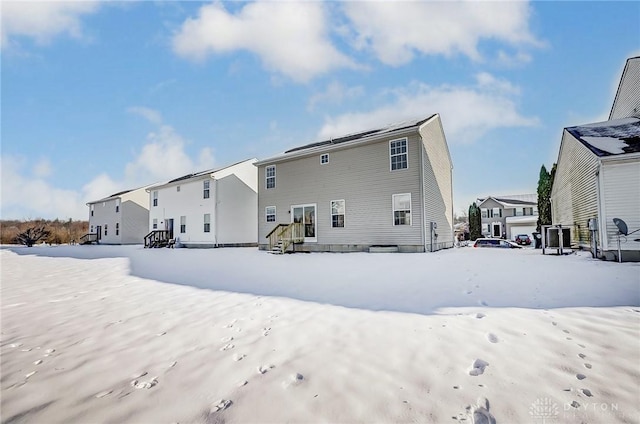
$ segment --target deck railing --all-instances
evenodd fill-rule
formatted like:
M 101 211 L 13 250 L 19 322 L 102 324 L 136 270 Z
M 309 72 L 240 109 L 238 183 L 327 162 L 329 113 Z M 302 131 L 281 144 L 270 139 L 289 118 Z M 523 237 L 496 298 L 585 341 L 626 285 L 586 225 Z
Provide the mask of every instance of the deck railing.
M 289 224 L 277 224 L 274 228 L 266 237 L 269 241 L 268 247 L 269 251 L 279 250 L 279 253 L 285 253 L 291 244 L 302 243 L 304 240 L 304 227 L 302 223 L 291 223 Z
M 98 235 L 95 233 L 87 233 L 80 238 L 80 244 L 91 244 L 95 242 L 96 244 L 98 241 Z
M 144 237 L 144 248 L 164 247 L 170 245 L 169 230 L 153 230 Z

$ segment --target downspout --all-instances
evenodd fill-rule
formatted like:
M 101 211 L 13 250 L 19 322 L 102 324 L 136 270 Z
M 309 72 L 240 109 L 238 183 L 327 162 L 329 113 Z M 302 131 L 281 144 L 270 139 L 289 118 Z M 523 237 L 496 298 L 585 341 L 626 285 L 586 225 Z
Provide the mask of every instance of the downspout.
M 218 186 L 218 180 L 213 177 L 212 177 L 214 184 L 214 239 L 214 246 L 218 248 Z
M 422 216 L 422 225 L 421 234 L 422 242 L 425 252 L 427 251 L 426 242 L 426 198 L 424 182 L 424 156 L 425 154 L 424 141 L 421 134 L 420 137 L 420 153 L 421 151 L 420 160 L 420 180 L 421 194 Z
M 598 208 L 597 207 L 598 214 L 597 218 L 598 230 L 598 235 L 596 241 L 600 241 L 601 251 L 604 252 L 604 250 L 609 248 L 608 243 L 606 231 L 606 222 L 603 222 L 603 209 L 602 204 L 603 200 L 601 194 L 601 163 L 599 159 L 595 174 L 596 180 L 596 193 Z M 597 249 L 596 250 L 596 257 L 599 257 Z M 605 247 L 605 241 L 607 242 Z

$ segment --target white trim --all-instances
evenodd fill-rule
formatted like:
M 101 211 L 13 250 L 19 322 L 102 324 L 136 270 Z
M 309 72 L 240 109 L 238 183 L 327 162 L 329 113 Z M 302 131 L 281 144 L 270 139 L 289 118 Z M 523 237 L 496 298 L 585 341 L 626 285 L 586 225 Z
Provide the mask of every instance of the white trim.
M 403 137 L 395 139 L 389 140 L 389 168 L 390 172 L 401 171 L 409 169 L 409 146 L 408 137 Z M 405 154 L 406 158 L 406 168 L 392 169 L 392 156 L 400 156 Z M 391 153 L 392 146 L 391 148 L 392 143 L 400 141 L 404 141 L 406 150 L 404 153 L 396 154 Z
M 324 153 L 320 155 L 320 163 L 321 165 L 325 165 L 330 163 L 329 153 Z M 323 158 L 326 157 L 326 162 L 323 162 Z
M 276 206 L 266 206 L 265 209 L 265 222 L 267 223 L 276 222 L 277 220 L 277 210 Z M 268 218 L 271 215 L 273 215 L 274 218 L 273 221 L 269 221 Z M 273 208 L 273 214 L 271 214 L 268 213 L 268 209 L 271 209 L 269 208 Z
M 392 225 L 395 226 L 413 226 L 412 205 L 411 193 L 407 193 L 402 193 L 392 194 Z M 395 204 L 395 200 L 396 196 L 405 196 L 408 195 L 409 197 L 409 224 L 395 224 L 395 211 L 396 213 Z M 398 209 L 398 211 L 406 211 L 406 209 Z
M 330 228 L 345 228 L 346 226 L 346 201 L 343 199 L 338 199 L 334 200 L 330 200 Z M 343 202 L 343 209 L 344 209 L 342 214 L 335 214 L 336 216 L 343 215 L 343 226 L 341 227 L 334 227 L 333 224 L 333 203 L 336 202 Z
M 265 189 L 275 189 L 276 187 L 276 166 L 275 164 L 273 165 L 269 165 L 265 167 Z M 268 187 L 268 184 L 269 178 L 273 178 L 273 187 Z M 273 176 L 268 176 L 268 171 L 271 167 L 273 170 Z
M 295 216 L 293 212 L 294 208 L 303 208 L 303 222 L 304 220 L 304 208 L 311 206 L 314 208 L 314 231 L 315 237 L 305 237 L 303 242 L 317 242 L 318 228 L 318 211 L 317 204 L 303 204 L 291 205 L 290 210 L 290 219 L 292 223 Z

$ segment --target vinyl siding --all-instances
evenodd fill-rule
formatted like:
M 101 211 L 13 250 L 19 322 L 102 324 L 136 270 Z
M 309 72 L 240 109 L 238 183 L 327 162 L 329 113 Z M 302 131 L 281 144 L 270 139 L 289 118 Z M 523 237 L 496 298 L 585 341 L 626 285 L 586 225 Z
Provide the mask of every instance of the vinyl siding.
M 123 244 L 144 244 L 144 237 L 148 232 L 149 210 L 137 203 L 131 200 L 127 200 L 121 204 L 120 208 L 121 212 L 120 233 L 120 242 Z
M 120 206 L 120 212 L 116 213 L 115 211 L 116 205 L 116 198 L 94 203 L 94 216 L 89 219 L 90 229 L 92 225 L 96 233 L 96 226 L 101 226 L 101 235 L 100 244 L 122 244 L 122 223 L 120 230 L 120 235 L 116 236 L 115 231 L 116 223 L 121 222 L 122 210 L 122 203 Z M 104 237 L 104 228 L 107 224 L 107 235 Z
M 630 232 L 640 228 L 640 160 L 636 159 L 625 163 L 603 163 L 601 168 L 602 192 L 602 219 L 601 228 L 606 228 L 604 250 L 617 250 L 617 228 L 613 222 L 613 218 L 619 218 L 625 221 Z M 624 238 L 621 246 L 621 250 L 640 250 L 640 243 L 633 240 L 640 238 L 637 234 Z
M 596 174 L 599 164 L 597 157 L 565 130 L 563 135 L 551 197 L 552 205 L 552 223 L 572 227 L 572 244 L 589 247 L 588 219 L 598 217 L 597 184 L 597 178 Z
M 624 118 L 634 116 L 640 115 L 640 58 L 629 59 L 626 65 L 610 115 L 609 120 Z
M 421 127 L 420 131 L 422 139 L 423 170 L 424 212 L 425 218 L 424 222 L 426 238 L 425 247 L 427 251 L 437 250 L 452 247 L 454 235 L 453 230 L 452 168 L 450 156 L 443 131 L 439 119 L 433 119 Z M 432 247 L 429 222 L 434 222 L 438 225 L 435 231 L 437 236 Z
M 305 204 L 316 204 L 317 245 L 366 245 L 387 244 L 417 246 L 423 249 L 422 230 L 423 217 L 421 204 L 420 169 L 421 142 L 415 131 L 408 139 L 408 169 L 390 171 L 389 141 L 402 137 L 391 137 L 382 140 L 329 151 L 329 164 L 320 165 L 320 153 L 276 164 L 276 188 L 265 189 L 265 169 L 268 163 L 260 166 L 258 174 L 259 194 L 259 244 L 267 244 L 265 237 L 278 223 L 287 223 L 291 221 L 290 209 L 292 205 Z M 411 226 L 393 226 L 392 194 L 411 193 L 412 211 Z M 345 199 L 345 228 L 331 228 L 330 201 Z M 276 223 L 266 223 L 265 206 L 276 206 Z

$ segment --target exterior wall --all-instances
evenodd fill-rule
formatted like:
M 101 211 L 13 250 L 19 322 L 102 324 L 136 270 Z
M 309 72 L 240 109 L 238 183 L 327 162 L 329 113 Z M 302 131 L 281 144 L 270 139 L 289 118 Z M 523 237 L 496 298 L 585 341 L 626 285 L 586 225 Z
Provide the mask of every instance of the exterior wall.
M 153 220 L 157 219 L 158 229 L 163 230 L 168 219 L 173 219 L 173 235 L 179 244 L 189 247 L 209 247 L 231 245 L 255 246 L 257 241 L 257 194 L 255 190 L 257 170 L 252 161 L 246 161 L 214 173 L 214 179 L 208 174 L 190 179 L 179 181 L 162 186 L 149 188 L 148 198 L 150 214 L 147 223 L 147 231 L 153 231 Z M 209 198 L 203 198 L 203 183 L 206 179 L 210 181 Z M 204 232 L 204 214 L 210 214 L 210 232 Z M 181 216 L 186 216 L 186 231 L 181 234 L 180 229 Z M 153 191 L 158 191 L 158 206 L 153 207 Z M 176 190 L 179 185 L 180 191 Z
M 619 218 L 625 221 L 630 232 L 640 228 L 640 159 L 636 158 L 635 160 L 625 161 L 603 162 L 600 173 L 601 181 L 601 219 L 600 226 L 606 234 L 603 238 L 603 250 L 617 251 L 618 230 L 613 222 L 613 218 Z M 640 238 L 640 233 L 622 238 L 621 251 L 640 251 L 640 242 L 634 240 Z
M 243 182 L 240 178 L 235 175 L 230 175 L 217 181 L 218 201 L 218 208 L 217 208 L 219 219 L 217 222 L 218 243 L 224 245 L 233 245 L 237 244 L 254 246 L 257 244 L 258 200 L 256 191 Z M 255 185 L 257 171 L 255 167 L 251 164 L 254 176 L 253 180 Z
M 428 252 L 453 247 L 454 242 L 453 221 L 453 198 L 452 163 L 442 127 L 439 119 L 434 119 L 423 125 L 420 129 L 423 145 L 422 150 L 423 172 L 422 178 L 423 184 L 424 225 L 426 234 L 425 247 Z M 430 222 L 435 222 L 437 226 L 432 239 Z
M 215 226 L 215 182 L 208 175 L 198 179 L 177 182 L 162 187 L 150 189 L 150 209 L 148 225 L 151 232 L 153 220 L 157 218 L 158 230 L 163 230 L 168 219 L 173 219 L 173 236 L 180 243 L 204 243 L 213 244 L 217 243 L 214 230 Z M 210 180 L 210 197 L 206 199 L 203 196 L 203 182 L 206 178 Z M 207 213 L 211 215 L 211 230 L 208 234 L 204 232 L 204 217 Z M 180 222 L 181 216 L 186 216 L 186 233 L 180 233 Z M 158 205 L 153 207 L 153 191 L 158 191 Z
M 100 244 L 122 244 L 122 224 L 120 224 L 120 234 L 116 237 L 116 223 L 120 223 L 122 216 L 122 204 L 120 204 L 120 212 L 116 213 L 116 198 L 106 200 L 89 204 L 94 206 L 94 213 L 92 217 L 90 212 L 89 224 L 90 232 L 92 227 L 95 234 L 99 225 L 101 227 L 100 236 Z M 105 226 L 107 226 L 107 233 L 105 236 Z
M 640 58 L 634 58 L 627 61 L 610 115 L 609 120 L 631 117 L 640 115 L 640 84 L 637 82 L 640 81 Z
M 590 242 L 589 238 L 588 223 L 589 219 L 598 217 L 597 185 L 597 174 L 599 163 L 598 158 L 581 143 L 565 130 L 563 135 L 551 197 L 552 221 L 554 225 L 561 224 L 572 228 L 572 244 L 588 249 Z M 602 246 L 602 239 L 597 243 Z
M 128 200 L 121 203 L 120 207 L 121 213 L 120 232 L 121 244 L 144 244 L 144 236 L 148 233 L 149 211 L 145 205 L 144 207 L 138 203 L 132 200 Z M 143 191 L 146 195 L 147 193 Z M 111 231 L 111 226 L 109 228 Z
M 269 164 L 260 165 L 258 171 L 259 196 L 258 207 L 258 241 L 263 249 L 267 243 L 266 235 L 279 223 L 291 223 L 291 205 L 316 204 L 317 242 L 295 247 L 310 250 L 331 250 L 330 246 L 342 246 L 341 249 L 350 250 L 352 246 L 389 245 L 414 246 L 416 250 L 424 250 L 422 229 L 423 215 L 421 184 L 421 143 L 418 134 L 414 132 L 408 139 L 408 169 L 390 171 L 389 142 L 403 136 L 391 136 L 378 142 L 371 142 L 329 151 L 329 163 L 322 165 L 320 161 L 321 153 L 276 163 L 276 188 L 266 190 L 265 179 L 265 169 Z M 392 194 L 411 193 L 411 226 L 393 226 Z M 332 229 L 330 205 L 331 200 L 345 200 L 345 227 Z M 276 222 L 266 222 L 265 210 L 266 206 L 276 206 Z M 356 251 L 362 248 L 353 247 Z
M 486 209 L 491 210 L 494 208 L 499 208 L 502 212 L 502 216 L 494 217 L 481 217 L 482 227 L 482 235 L 485 237 L 493 237 L 493 224 L 500 224 L 501 226 L 500 236 L 502 236 L 502 233 L 506 233 L 506 216 L 513 216 L 513 209 L 504 209 L 504 206 L 493 199 L 489 198 L 479 205 L 480 209 Z M 488 233 L 484 228 L 487 224 L 490 225 Z

